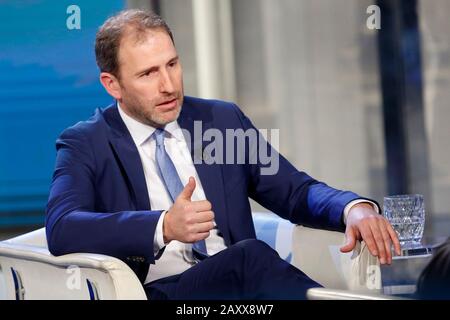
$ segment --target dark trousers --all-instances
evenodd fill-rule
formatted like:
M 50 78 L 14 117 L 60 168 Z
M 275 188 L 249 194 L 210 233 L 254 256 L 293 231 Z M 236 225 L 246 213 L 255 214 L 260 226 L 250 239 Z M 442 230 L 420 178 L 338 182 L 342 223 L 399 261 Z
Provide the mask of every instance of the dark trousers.
M 233 245 L 211 257 L 204 260 L 182 273 L 154 281 L 144 286 L 148 298 L 152 300 L 167 299 L 183 300 L 200 299 L 206 300 L 227 299 L 305 299 L 307 289 L 314 287 L 320 287 L 320 285 L 312 280 L 301 271 L 282 259 L 275 250 L 262 241 L 256 240 L 244 240 Z

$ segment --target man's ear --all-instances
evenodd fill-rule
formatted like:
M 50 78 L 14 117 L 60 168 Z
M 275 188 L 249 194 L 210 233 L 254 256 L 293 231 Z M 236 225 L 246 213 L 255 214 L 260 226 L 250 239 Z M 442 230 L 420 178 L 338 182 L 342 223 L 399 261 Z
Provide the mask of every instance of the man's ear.
M 119 81 L 113 74 L 105 72 L 100 73 L 100 81 L 107 92 L 113 97 L 117 100 L 120 100 L 122 95 L 121 94 L 121 87 Z

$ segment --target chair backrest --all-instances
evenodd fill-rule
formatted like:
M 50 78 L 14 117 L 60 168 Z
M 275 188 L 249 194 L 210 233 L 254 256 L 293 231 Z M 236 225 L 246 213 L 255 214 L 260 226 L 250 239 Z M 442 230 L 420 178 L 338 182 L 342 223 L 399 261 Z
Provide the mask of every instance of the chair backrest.
M 295 226 L 287 220 L 285 220 L 272 213 L 254 212 L 253 217 L 257 239 L 264 241 L 275 250 L 277 251 L 280 257 L 291 263 L 292 261 L 292 233 Z
M 14 244 L 26 245 L 38 247 L 43 248 L 48 248 L 48 246 L 46 236 L 45 228 L 41 228 L 34 231 L 26 233 L 10 239 L 4 241 L 5 243 Z

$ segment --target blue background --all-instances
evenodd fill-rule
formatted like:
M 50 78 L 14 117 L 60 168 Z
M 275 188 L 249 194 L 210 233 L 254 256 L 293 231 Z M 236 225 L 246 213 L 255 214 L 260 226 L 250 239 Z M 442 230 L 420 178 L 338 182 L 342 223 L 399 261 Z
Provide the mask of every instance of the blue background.
M 95 108 L 105 106 L 112 101 L 98 81 L 99 72 L 95 62 L 94 44 L 96 31 L 106 18 L 125 7 L 124 1 L 111 0 L 107 1 L 45 1 L 0 1 L 0 180 L 0 226 L 6 226 L 41 223 L 44 218 L 44 213 L 55 160 L 55 141 L 61 132 L 67 127 L 90 116 Z M 69 30 L 65 24 L 70 15 L 65 12 L 72 3 L 78 5 L 81 11 L 81 29 Z

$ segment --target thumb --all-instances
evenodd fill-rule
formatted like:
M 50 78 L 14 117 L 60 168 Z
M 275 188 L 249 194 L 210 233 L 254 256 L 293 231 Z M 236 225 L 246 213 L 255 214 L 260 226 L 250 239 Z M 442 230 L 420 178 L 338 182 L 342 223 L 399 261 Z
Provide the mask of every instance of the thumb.
M 347 228 L 345 235 L 346 239 L 346 243 L 340 249 L 341 252 L 343 253 L 347 253 L 353 250 L 355 246 L 356 242 L 356 236 L 354 231 L 353 228 L 349 228 L 348 230 Z
M 191 199 L 191 197 L 195 189 L 196 185 L 196 183 L 195 178 L 191 177 L 190 177 L 188 182 L 178 197 L 178 198 L 190 201 Z

